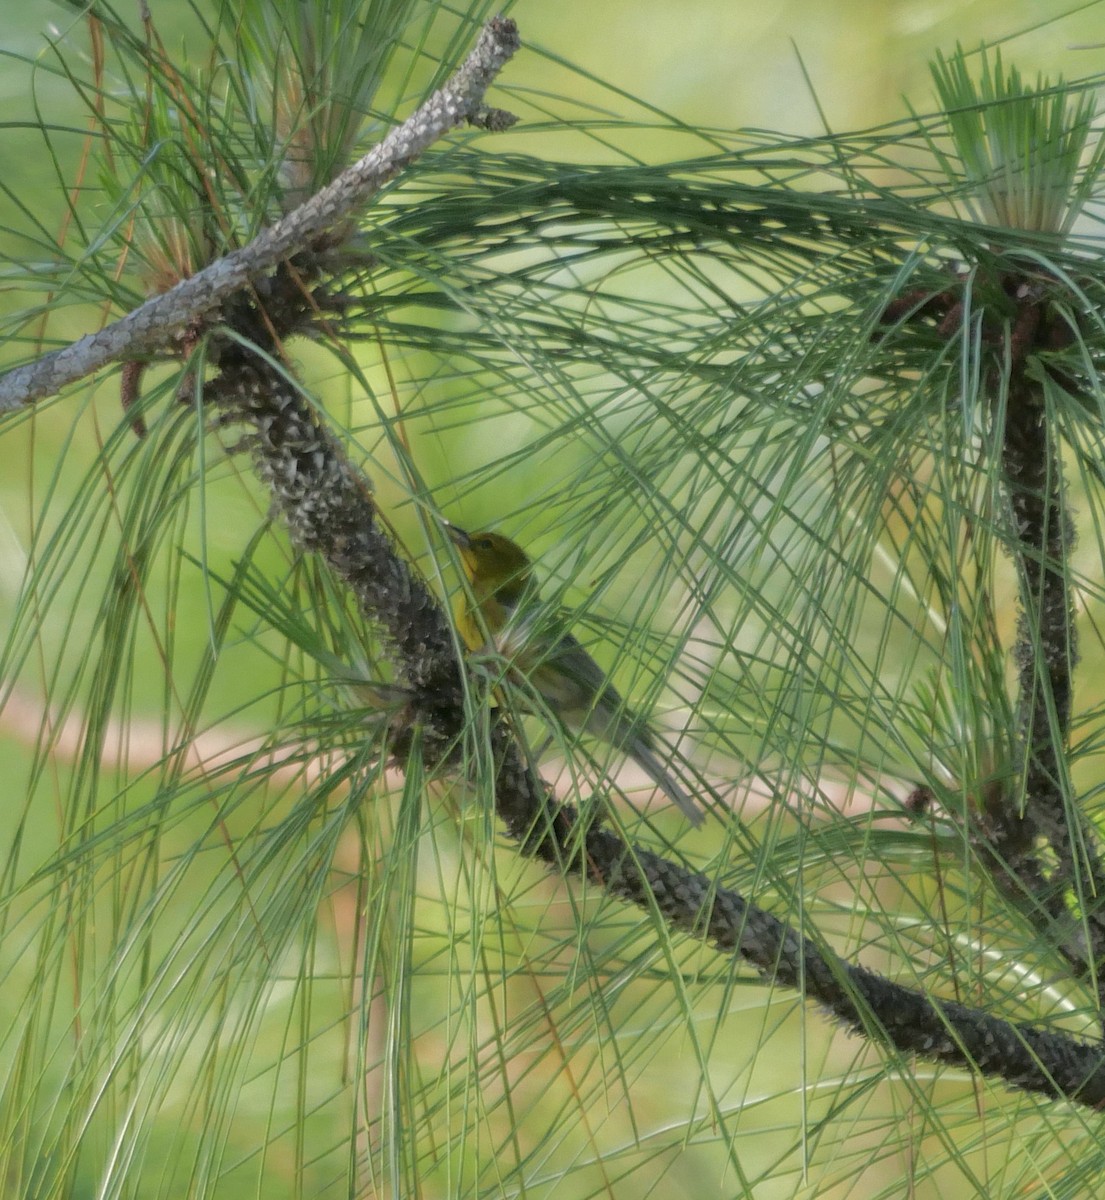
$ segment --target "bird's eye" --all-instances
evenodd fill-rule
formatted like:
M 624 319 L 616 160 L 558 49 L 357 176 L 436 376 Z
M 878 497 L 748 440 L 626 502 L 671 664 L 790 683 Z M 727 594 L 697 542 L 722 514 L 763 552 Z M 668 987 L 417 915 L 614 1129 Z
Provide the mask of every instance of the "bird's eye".
M 483 538 L 477 539 L 476 545 L 481 549 L 490 550 L 494 547 L 491 539 L 487 537 Z

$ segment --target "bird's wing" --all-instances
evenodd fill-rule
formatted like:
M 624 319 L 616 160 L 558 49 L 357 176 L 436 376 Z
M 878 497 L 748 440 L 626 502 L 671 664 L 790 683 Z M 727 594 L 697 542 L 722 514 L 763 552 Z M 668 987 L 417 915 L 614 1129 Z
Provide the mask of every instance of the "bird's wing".
M 649 727 L 631 711 L 599 666 L 573 635 L 564 632 L 527 674 L 531 684 L 541 695 L 548 708 L 569 728 L 582 729 L 633 757 L 660 788 L 684 813 L 695 826 L 701 824 L 703 816 L 699 807 L 672 775 L 656 753 L 657 743 Z

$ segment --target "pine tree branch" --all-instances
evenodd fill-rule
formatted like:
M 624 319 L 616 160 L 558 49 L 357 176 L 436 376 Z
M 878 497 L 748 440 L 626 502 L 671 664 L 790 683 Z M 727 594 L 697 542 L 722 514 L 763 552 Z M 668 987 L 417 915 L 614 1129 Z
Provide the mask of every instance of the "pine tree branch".
M 1018 747 L 1021 766 L 980 789 L 978 804 L 963 816 L 972 843 L 999 888 L 1071 966 L 1074 976 L 1094 987 L 1105 1020 L 1105 912 L 1095 898 L 1105 895 L 1105 866 L 1099 836 L 1080 805 L 1069 798 L 1067 769 L 1074 675 L 1078 657 L 1074 604 L 1068 580 L 1075 535 L 1064 484 L 1060 432 L 1049 423 L 1040 357 L 1069 345 L 1072 333 L 1063 309 L 1065 285 L 1052 294 L 1047 276 L 1015 269 L 994 274 L 1001 303 L 983 307 L 981 330 L 987 361 L 985 379 L 994 420 L 996 447 L 1009 514 L 1006 547 L 1018 575 L 1019 620 L 1012 654 L 1018 681 L 1016 725 L 1008 741 Z M 957 336 L 966 308 L 957 287 L 936 295 L 909 293 L 888 304 L 882 319 L 916 320 L 934 313 L 942 317 L 938 332 L 943 337 Z M 1051 363 L 1056 383 L 1069 389 L 1073 384 Z M 1005 304 L 1016 308 L 1011 322 Z
M 466 121 L 501 127 L 502 121 L 490 120 L 482 99 L 493 80 L 520 45 L 514 21 L 496 17 L 487 23 L 474 49 L 455 74 L 412 115 L 333 182 L 240 249 L 219 260 L 100 331 L 0 376 L 0 414 L 13 411 L 50 395 L 114 361 L 170 348 L 172 341 L 252 281 L 272 270 L 282 260 L 313 245 L 327 232 L 364 205 L 367 200 L 443 135 Z
M 534 774 L 503 721 L 495 720 L 491 732 L 497 811 L 522 851 L 562 874 L 585 874 L 612 894 L 663 917 L 672 929 L 706 940 L 752 965 L 766 981 L 800 991 L 852 1031 L 911 1054 L 1000 1080 L 1012 1087 L 1095 1107 L 1105 1104 L 1105 1054 L 1101 1047 L 1033 1024 L 1009 1022 L 957 1002 L 935 998 L 848 963 L 735 892 L 593 824 L 583 825 L 573 808 L 560 805 Z M 465 723 L 465 689 L 447 614 L 379 528 L 369 487 L 284 373 L 244 350 L 227 358 L 209 393 L 227 416 L 246 425 L 255 463 L 300 550 L 318 552 L 354 592 L 366 616 L 381 625 L 401 681 L 410 691 L 407 719 L 418 730 L 420 751 L 441 769 L 462 772 L 461 747 Z
M 1084 930 L 1081 955 L 1084 974 L 1095 979 L 1100 1000 L 1105 999 L 1105 915 L 1099 907 L 1076 904 L 1083 911 L 1081 923 L 1067 908 L 1067 896 L 1105 896 L 1105 873 L 1099 840 L 1079 805 L 1066 801 L 1064 760 L 1069 742 L 1074 668 L 1078 659 L 1074 608 L 1066 578 L 1074 543 L 1073 524 L 1067 511 L 1057 433 L 1048 427 L 1042 383 L 1027 372 L 1025 358 L 1039 332 L 1039 304 L 1027 305 L 1010 340 L 1010 373 L 1001 446 L 1003 472 L 1008 490 L 1013 528 L 1010 543 L 1020 582 L 1020 613 L 1013 657 L 1018 671 L 1018 733 L 1024 752 L 1023 814 L 1017 813 L 1018 797 L 1005 797 L 1009 824 L 1021 823 L 1037 838 L 1041 837 L 1052 847 L 1057 864 L 1050 878 L 1038 880 L 1034 889 L 1049 912 L 1067 914 L 1066 927 Z M 1036 861 L 1029 837 L 1023 862 Z

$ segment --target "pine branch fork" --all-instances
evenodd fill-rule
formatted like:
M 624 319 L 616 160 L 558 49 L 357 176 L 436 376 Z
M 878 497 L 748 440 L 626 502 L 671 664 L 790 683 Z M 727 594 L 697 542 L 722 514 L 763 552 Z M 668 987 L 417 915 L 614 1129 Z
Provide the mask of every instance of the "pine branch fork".
M 205 402 L 242 429 L 257 472 L 299 551 L 320 556 L 379 630 L 408 701 L 397 750 L 421 755 L 436 768 L 463 772 L 467 670 L 443 605 L 394 544 L 380 519 L 369 484 L 281 366 L 283 340 L 309 327 L 315 316 L 309 289 L 327 235 L 434 142 L 467 120 L 501 129 L 509 118 L 484 107 L 484 94 L 520 44 L 512 20 L 489 21 L 472 52 L 449 82 L 353 167 L 250 244 L 147 302 L 112 326 L 0 378 L 0 412 L 20 409 L 116 361 L 173 351 L 182 330 L 206 329 L 218 373 L 205 384 Z M 903 1072 L 913 1056 L 997 1080 L 1015 1088 L 1092 1107 L 1105 1106 L 1105 1055 L 1101 1046 L 1037 1024 L 1005 1021 L 982 1010 L 902 986 L 804 937 L 784 921 L 706 876 L 624 839 L 557 800 L 534 771 L 505 721 L 491 718 L 496 811 L 518 849 L 563 876 L 579 875 L 754 969 L 770 986 L 794 988 L 846 1028 L 903 1057 Z M 1024 750 L 1023 801 L 1003 796 L 990 812 L 992 869 L 1003 884 L 1033 897 L 1042 927 L 1057 928 L 1068 958 L 1083 976 L 1098 978 L 1105 953 L 1105 923 L 1094 913 L 1079 929 L 1063 898 L 1076 875 L 1105 886 L 1099 847 L 1085 820 L 1072 826 L 1057 782 L 1070 720 L 1073 618 L 1060 564 L 1072 544 L 1055 441 L 1043 426 L 1038 385 L 1024 369 L 1027 350 L 1041 335 L 1039 312 L 1024 304 L 1018 346 L 1010 336 L 1004 380 L 1005 429 L 1002 448 L 1023 607 L 1019 648 L 1020 727 Z M 1045 872 L 1035 847 L 1043 837 L 1060 865 Z

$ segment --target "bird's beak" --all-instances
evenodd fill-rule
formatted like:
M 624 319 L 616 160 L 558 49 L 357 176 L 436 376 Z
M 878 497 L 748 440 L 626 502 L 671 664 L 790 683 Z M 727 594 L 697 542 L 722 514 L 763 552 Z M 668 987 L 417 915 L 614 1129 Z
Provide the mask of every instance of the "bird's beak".
M 471 536 L 468 532 L 456 525 L 442 518 L 441 523 L 450 539 L 459 547 L 463 549 L 469 547 L 471 543 Z

